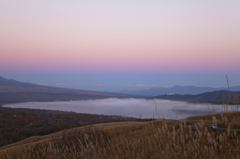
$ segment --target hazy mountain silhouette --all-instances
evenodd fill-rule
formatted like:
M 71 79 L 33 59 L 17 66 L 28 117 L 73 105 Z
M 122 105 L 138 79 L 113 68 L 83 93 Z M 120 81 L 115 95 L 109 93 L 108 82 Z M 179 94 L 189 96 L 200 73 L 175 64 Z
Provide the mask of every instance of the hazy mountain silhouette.
M 169 88 L 163 87 L 153 87 L 149 89 L 135 91 L 125 90 L 121 91 L 121 93 L 129 94 L 130 95 L 138 95 L 143 96 L 150 97 L 167 94 L 171 93 L 176 94 L 183 95 L 188 94 L 195 95 L 207 92 L 210 92 L 222 90 L 228 90 L 228 88 L 221 88 L 205 87 L 187 86 L 174 86 Z M 235 86 L 233 87 L 229 87 L 230 91 L 240 91 L 240 86 Z
M 22 87 L 35 86 L 33 85 L 38 86 L 40 85 L 29 83 L 21 82 L 11 79 L 6 79 L 0 76 L 0 86 L 24 86 Z
M 179 101 L 184 101 L 196 103 L 207 103 L 222 104 L 223 102 L 226 103 L 226 102 L 229 104 L 238 104 L 237 101 L 234 100 L 234 95 L 239 97 L 240 95 L 240 91 L 229 91 L 229 92 L 225 90 L 219 90 L 221 91 L 216 91 L 203 93 L 196 95 L 192 95 L 188 94 L 184 95 L 177 94 L 171 95 L 167 95 L 167 94 L 154 97 L 154 98 L 159 99 L 163 99 Z M 229 97 L 230 94 L 230 99 Z
M 182 101 L 195 102 L 199 102 L 204 103 L 202 102 L 215 103 L 221 103 L 222 101 L 223 93 L 227 97 L 228 95 L 227 88 L 198 87 L 194 86 L 174 86 L 169 88 L 159 87 L 154 87 L 150 89 L 135 91 L 122 91 L 121 94 L 100 92 L 94 91 L 80 90 L 61 88 L 46 86 L 31 83 L 21 82 L 14 80 L 6 79 L 0 76 L 0 105 L 6 103 L 26 102 L 37 101 L 66 101 L 73 100 L 90 99 L 113 98 L 111 97 L 118 98 L 125 98 L 137 96 L 139 97 L 142 96 L 161 99 L 177 100 Z M 239 97 L 240 93 L 240 85 L 235 87 L 230 87 L 230 91 L 236 91 L 234 92 L 229 92 L 233 95 L 235 92 Z M 166 95 L 170 93 L 175 95 Z
M 21 82 L 14 80 L 12 80 L 6 79 L 0 76 L 0 105 L 6 103 L 26 102 L 35 101 L 67 101 L 71 100 L 90 99 L 94 99 L 109 98 L 113 97 L 118 98 L 125 98 L 130 96 L 128 96 L 119 94 L 100 92 L 94 91 L 80 90 L 61 88 L 46 86 L 31 83 Z

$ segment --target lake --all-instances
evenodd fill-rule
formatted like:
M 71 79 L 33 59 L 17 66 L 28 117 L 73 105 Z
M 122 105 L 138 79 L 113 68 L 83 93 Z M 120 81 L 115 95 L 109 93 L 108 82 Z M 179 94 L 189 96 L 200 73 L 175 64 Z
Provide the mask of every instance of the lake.
M 109 98 L 107 99 L 86 100 L 74 101 L 48 102 L 31 102 L 11 104 L 3 105 L 3 107 L 20 108 L 42 109 L 53 110 L 70 111 L 80 113 L 98 114 L 111 115 L 116 115 L 134 117 L 140 118 L 140 113 L 142 118 L 156 118 L 177 119 L 181 119 L 185 118 L 189 116 L 218 112 L 222 112 L 223 108 L 222 105 L 204 104 L 195 104 L 179 101 L 173 101 L 157 99 L 150 100 L 142 99 L 129 98 L 127 99 Z

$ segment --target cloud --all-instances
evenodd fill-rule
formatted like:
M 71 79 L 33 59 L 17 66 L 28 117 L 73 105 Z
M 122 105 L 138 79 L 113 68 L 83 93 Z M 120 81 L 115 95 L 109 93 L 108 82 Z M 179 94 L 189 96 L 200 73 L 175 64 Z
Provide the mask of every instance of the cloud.
M 59 86 L 66 86 L 70 84 L 58 83 L 54 85 Z

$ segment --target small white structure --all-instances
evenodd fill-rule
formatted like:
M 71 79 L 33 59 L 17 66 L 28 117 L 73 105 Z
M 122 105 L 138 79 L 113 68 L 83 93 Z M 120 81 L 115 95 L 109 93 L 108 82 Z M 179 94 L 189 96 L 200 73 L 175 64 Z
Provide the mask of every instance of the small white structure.
M 173 93 L 167 93 L 167 95 L 176 95 Z

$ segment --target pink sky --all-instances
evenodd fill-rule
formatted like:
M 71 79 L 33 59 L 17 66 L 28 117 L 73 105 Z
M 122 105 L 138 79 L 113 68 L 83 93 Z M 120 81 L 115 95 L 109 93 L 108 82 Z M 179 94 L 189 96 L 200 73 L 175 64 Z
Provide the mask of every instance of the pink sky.
M 111 72 L 184 72 L 228 72 L 239 73 L 240 61 L 240 1 L 182 1 L 164 2 L 148 1 L 123 1 L 119 2 L 109 1 L 58 1 L 33 1 L 25 0 L 21 1 L 13 0 L 2 0 L 0 3 L 0 19 L 1 23 L 0 36 L 0 66 L 1 70 L 14 70 L 25 71 L 37 69 L 42 71 L 55 70 L 59 71 L 63 70 L 65 71 L 72 70 L 82 72 L 90 71 Z

